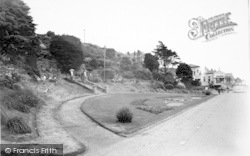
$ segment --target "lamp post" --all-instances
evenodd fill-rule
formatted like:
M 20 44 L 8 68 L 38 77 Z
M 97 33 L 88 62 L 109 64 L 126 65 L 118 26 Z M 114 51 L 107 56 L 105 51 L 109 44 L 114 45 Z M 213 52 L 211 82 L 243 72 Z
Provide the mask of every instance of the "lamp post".
M 104 83 L 106 79 L 105 63 L 106 59 L 106 46 L 104 46 Z
M 85 42 L 85 28 L 84 30 L 84 44 Z

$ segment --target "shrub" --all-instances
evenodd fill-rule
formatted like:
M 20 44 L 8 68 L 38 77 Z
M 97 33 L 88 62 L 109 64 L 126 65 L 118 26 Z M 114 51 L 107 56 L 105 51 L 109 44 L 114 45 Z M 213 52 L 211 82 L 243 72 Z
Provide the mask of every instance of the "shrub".
M 164 83 L 159 81 L 155 81 L 151 83 L 151 87 L 154 89 L 163 89 L 164 91 L 165 88 Z
M 201 86 L 201 84 L 200 80 L 196 79 L 197 80 L 192 80 L 191 82 L 192 86 Z
M 179 82 L 176 86 L 176 88 L 181 89 L 185 89 L 186 87 L 184 83 Z
M 103 79 L 104 75 L 105 73 L 105 79 L 113 79 L 115 76 L 115 71 L 111 69 L 104 69 L 106 70 L 102 70 L 101 72 L 101 76 Z
M 38 106 L 40 103 L 40 99 L 36 96 L 29 90 L 19 90 L 15 92 L 10 94 L 3 97 L 2 102 L 5 107 L 11 110 L 16 110 L 21 112 L 26 113 L 30 112 L 30 108 L 33 107 L 38 107 Z
M 21 78 L 21 76 L 17 73 L 12 73 L 11 76 L 13 81 L 16 82 L 20 82 Z
M 0 106 L 1 120 L 1 125 L 6 125 L 7 122 L 9 118 L 8 112 L 7 114 L 6 109 L 2 108 L 2 106 Z
M 11 89 L 14 89 L 14 84 L 17 82 L 10 77 L 6 75 L 5 76 L 4 75 L 2 79 L 0 79 L 0 86 L 3 87 Z
M 138 99 L 136 100 L 131 102 L 130 104 L 136 106 L 142 105 L 146 105 L 145 102 L 149 100 L 147 99 Z
M 177 85 L 177 83 L 173 76 L 173 74 L 168 72 L 168 74 L 167 72 L 164 76 L 164 83 L 167 84 L 172 84 L 173 86 Z
M 203 93 L 204 94 L 208 96 L 209 95 L 211 95 L 211 91 L 207 90 L 204 90 Z
M 130 79 L 136 78 L 135 77 L 135 76 L 133 72 L 129 71 L 126 71 L 122 74 L 123 78 Z
M 130 58 L 128 57 L 122 57 L 120 61 L 120 68 L 125 71 L 127 71 L 131 69 L 132 62 Z
M 165 78 L 163 74 L 162 74 L 157 71 L 153 71 L 152 74 L 154 80 L 155 78 L 155 80 L 164 82 Z
M 18 117 L 15 117 L 9 120 L 8 121 L 6 124 L 7 129 L 13 134 L 22 134 L 31 133 L 31 128 L 26 124 L 22 118 Z
M 152 75 L 150 71 L 145 69 L 141 69 L 134 71 L 135 77 L 135 78 L 145 80 L 151 80 L 152 79 Z
M 174 88 L 175 87 L 171 84 L 166 84 L 165 87 L 166 89 L 170 90 Z
M 98 77 L 93 77 L 89 78 L 90 81 L 96 83 L 97 83 L 101 82 L 101 78 L 97 76 Z
M 2 102 L 3 106 L 10 110 L 15 110 L 25 113 L 29 113 L 30 111 L 30 107 L 23 104 L 18 101 L 17 99 L 10 96 L 5 96 L 4 98 L 3 96 Z
M 39 98 L 35 95 L 34 94 L 32 91 L 28 90 L 22 90 L 20 91 L 19 91 L 12 95 L 14 99 L 16 99 L 21 103 L 27 106 L 32 107 L 37 107 L 39 103 Z
M 138 109 L 149 112 L 154 114 L 158 114 L 163 112 L 166 111 L 173 109 L 172 107 L 166 106 L 137 106 L 139 107 L 135 107 Z
M 116 116 L 118 120 L 118 122 L 124 123 L 128 123 L 132 122 L 133 117 L 133 113 L 127 108 L 123 107 L 125 108 L 121 108 L 117 113 Z

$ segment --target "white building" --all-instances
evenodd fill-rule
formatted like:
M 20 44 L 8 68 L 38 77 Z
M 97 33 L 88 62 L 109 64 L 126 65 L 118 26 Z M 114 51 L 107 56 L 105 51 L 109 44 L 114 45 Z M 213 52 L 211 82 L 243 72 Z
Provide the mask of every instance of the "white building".
M 202 76 L 202 72 L 201 71 L 200 66 L 191 64 L 188 65 L 191 67 L 193 80 L 200 80 L 201 81 Z
M 207 86 L 211 84 L 212 85 L 219 86 L 217 85 L 232 86 L 234 83 L 234 79 L 232 73 L 225 73 L 219 70 L 218 71 L 214 70 L 210 70 L 207 68 L 205 68 L 204 73 L 203 71 L 201 85 L 203 86 Z

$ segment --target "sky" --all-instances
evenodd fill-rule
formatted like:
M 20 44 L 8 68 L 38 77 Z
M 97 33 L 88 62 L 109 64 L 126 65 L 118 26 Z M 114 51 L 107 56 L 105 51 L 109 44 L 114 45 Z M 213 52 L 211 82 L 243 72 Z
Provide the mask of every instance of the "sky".
M 73 35 L 81 39 L 82 42 L 91 43 L 103 47 L 113 48 L 117 51 L 125 53 L 139 50 L 145 53 L 152 52 L 158 44 L 158 41 L 162 41 L 168 48 L 176 52 L 184 63 L 199 65 L 202 68 L 206 67 L 227 72 L 233 73 L 234 77 L 240 77 L 248 80 L 250 71 L 249 55 L 250 47 L 249 38 L 250 34 L 249 29 L 249 19 L 248 0 L 154 0 L 89 0 L 23 0 L 30 8 L 30 14 L 33 18 L 35 24 L 37 24 L 36 29 L 36 33 L 43 34 L 50 30 L 58 34 L 66 34 Z M 206 19 L 228 12 L 232 13 L 229 17 L 231 21 L 237 24 L 234 28 L 234 33 L 226 35 L 220 36 L 214 40 L 208 41 L 203 37 L 192 41 L 188 36 L 190 19 L 201 17 Z

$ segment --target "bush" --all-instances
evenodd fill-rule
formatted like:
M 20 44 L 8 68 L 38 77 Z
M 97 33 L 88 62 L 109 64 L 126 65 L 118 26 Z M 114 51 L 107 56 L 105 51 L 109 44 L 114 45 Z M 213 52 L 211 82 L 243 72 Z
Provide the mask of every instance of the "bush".
M 201 84 L 200 80 L 192 80 L 191 82 L 192 86 L 201 86 Z
M 92 77 L 88 79 L 91 80 L 89 81 L 96 83 L 98 83 L 102 81 L 100 77 Z
M 208 96 L 209 95 L 211 95 L 211 91 L 207 90 L 204 90 L 203 93 L 204 94 Z
M 7 129 L 13 134 L 22 134 L 31 133 L 31 130 L 29 126 L 25 123 L 23 119 L 18 117 L 13 117 L 15 118 L 10 119 L 6 124 Z
M 140 99 L 133 101 L 129 104 L 136 106 L 145 105 L 143 106 L 147 105 L 144 103 L 146 102 L 150 99 Z
M 40 99 L 36 96 L 29 90 L 20 90 L 10 94 L 3 97 L 2 102 L 5 107 L 11 110 L 16 110 L 21 112 L 26 113 L 30 112 L 30 108 L 34 107 L 38 107 L 38 106 L 40 103 Z
M 181 89 L 185 89 L 186 87 L 184 83 L 179 82 L 176 86 L 176 88 Z
M 139 106 L 135 108 L 148 112 L 155 114 L 158 114 L 163 112 L 166 111 L 173 109 L 172 107 L 166 106 Z
M 122 74 L 123 78 L 130 79 L 136 78 L 135 77 L 135 76 L 133 72 L 129 71 L 126 71 Z
M 21 103 L 16 99 L 10 96 L 5 96 L 4 98 L 3 96 L 2 102 L 3 106 L 10 110 L 15 110 L 25 113 L 29 113 L 30 111 L 30 107 L 25 105 Z
M 11 76 L 13 81 L 16 82 L 20 82 L 21 78 L 21 76 L 20 75 L 16 73 L 12 73 Z
M 35 95 L 34 94 L 32 91 L 28 90 L 24 90 L 16 92 L 14 95 L 12 95 L 14 99 L 16 99 L 21 103 L 27 106 L 32 107 L 37 107 L 39 103 L 39 98 Z
M 167 84 L 172 84 L 173 86 L 177 85 L 177 82 L 174 78 L 172 73 L 166 73 L 164 76 L 164 83 Z
M 154 80 L 160 81 L 164 82 L 165 78 L 163 74 L 162 74 L 157 71 L 153 71 L 152 74 Z
M 135 77 L 135 78 L 143 80 L 151 80 L 152 79 L 152 75 L 150 71 L 145 69 L 141 69 L 134 71 Z
M 175 87 L 171 84 L 166 84 L 165 87 L 166 89 L 170 90 L 174 88 Z
M 165 88 L 164 83 L 159 81 L 155 81 L 151 83 L 151 88 L 156 89 L 163 89 L 164 91 Z
M 127 108 L 122 108 L 117 112 L 116 116 L 118 120 L 118 122 L 124 123 L 128 123 L 132 122 L 133 117 L 133 113 Z
M 104 69 L 106 70 L 102 70 L 101 72 L 101 76 L 103 79 L 104 75 L 105 73 L 105 79 L 113 79 L 115 76 L 115 71 L 111 69 Z
M 1 125 L 6 125 L 7 121 L 9 120 L 9 116 L 7 112 L 6 113 L 6 109 L 2 108 L 2 106 L 0 106 L 1 122 Z
M 14 89 L 19 89 L 19 85 L 18 87 L 16 83 L 20 81 L 20 76 L 15 74 L 15 72 L 13 77 L 13 73 L 11 77 L 6 75 L 1 79 L 0 80 L 0 87 L 4 87 L 7 88 L 12 89 L 16 90 Z

